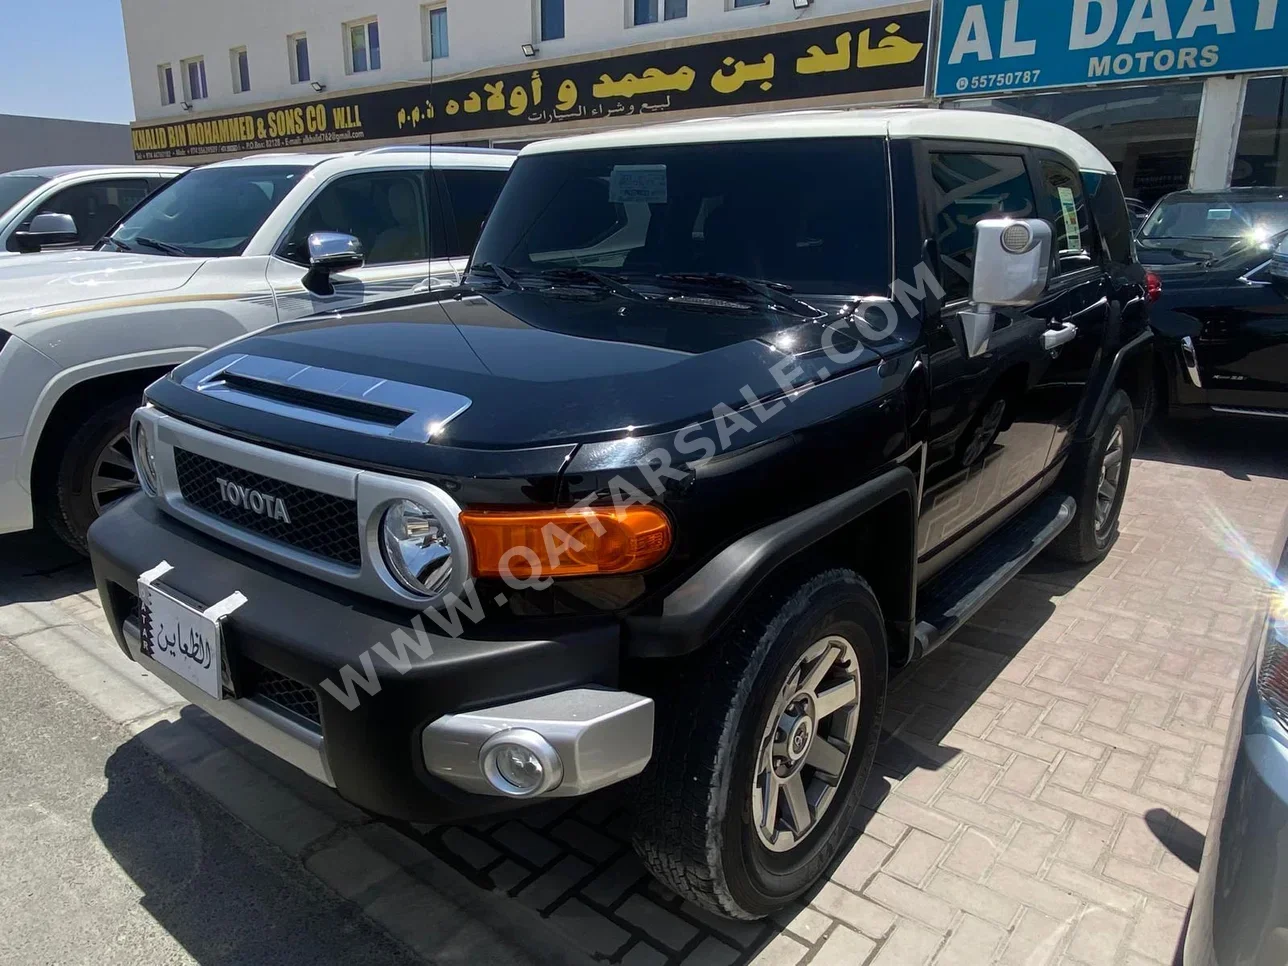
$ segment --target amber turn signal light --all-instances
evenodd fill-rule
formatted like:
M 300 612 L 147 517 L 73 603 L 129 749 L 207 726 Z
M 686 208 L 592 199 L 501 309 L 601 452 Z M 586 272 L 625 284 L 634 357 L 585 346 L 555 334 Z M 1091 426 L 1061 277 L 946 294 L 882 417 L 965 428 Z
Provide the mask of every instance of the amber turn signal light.
M 463 512 L 459 518 L 472 550 L 473 574 L 479 577 L 513 577 L 522 581 L 534 578 L 621 574 L 642 571 L 662 561 L 672 546 L 670 519 L 658 508 L 634 505 L 620 508 L 608 507 L 534 511 L 475 510 Z

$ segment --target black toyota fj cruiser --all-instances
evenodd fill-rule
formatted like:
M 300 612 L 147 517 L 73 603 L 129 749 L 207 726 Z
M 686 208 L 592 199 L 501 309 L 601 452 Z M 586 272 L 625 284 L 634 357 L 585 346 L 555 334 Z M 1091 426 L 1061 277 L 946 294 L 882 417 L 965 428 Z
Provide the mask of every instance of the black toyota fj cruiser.
M 878 742 L 889 675 L 939 646 L 1042 549 L 1076 563 L 1098 560 L 1112 544 L 1151 378 L 1145 275 L 1133 257 L 1129 216 L 1111 163 L 1075 133 L 1041 122 L 971 112 L 807 112 L 639 128 L 531 145 L 516 162 L 460 287 L 281 325 L 211 351 L 152 385 L 131 431 L 144 491 L 102 518 L 89 533 L 95 571 L 109 619 L 125 652 L 233 728 L 375 813 L 423 822 L 460 819 L 634 779 L 637 848 L 648 868 L 679 894 L 728 917 L 760 918 L 807 890 L 844 846 Z M 319 233 L 309 239 L 314 273 L 341 274 L 363 258 L 356 239 Z

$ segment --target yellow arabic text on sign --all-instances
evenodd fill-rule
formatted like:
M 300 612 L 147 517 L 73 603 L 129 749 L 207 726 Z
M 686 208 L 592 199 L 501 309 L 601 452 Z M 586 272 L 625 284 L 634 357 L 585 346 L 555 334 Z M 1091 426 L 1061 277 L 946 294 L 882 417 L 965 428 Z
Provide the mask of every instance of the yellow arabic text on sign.
M 735 62 L 733 57 L 726 57 L 723 62 L 724 68 L 714 73 L 711 79 L 711 87 L 719 93 L 728 94 L 738 91 L 744 84 L 759 81 L 762 90 L 767 91 L 771 88 L 775 67 L 775 56 L 770 52 L 761 62 L 748 64 L 740 60 Z
M 657 68 L 648 68 L 639 76 L 628 73 L 615 82 L 607 72 L 601 75 L 600 80 L 593 86 L 592 93 L 599 98 L 608 98 L 616 96 L 631 98 L 638 94 L 659 93 L 665 91 L 687 92 L 691 87 L 696 77 L 696 72 L 688 66 L 682 66 L 673 73 L 668 74 Z
M 899 23 L 891 23 L 884 29 L 887 34 L 874 48 L 870 46 L 870 28 L 859 33 L 856 66 L 860 68 L 869 68 L 910 63 L 915 61 L 925 44 L 910 42 L 897 35 L 900 29 Z
M 836 53 L 826 53 L 819 45 L 811 45 L 807 50 L 807 55 L 796 61 L 796 74 L 807 75 L 848 70 L 851 65 L 851 52 L 852 34 L 847 31 L 836 37 Z

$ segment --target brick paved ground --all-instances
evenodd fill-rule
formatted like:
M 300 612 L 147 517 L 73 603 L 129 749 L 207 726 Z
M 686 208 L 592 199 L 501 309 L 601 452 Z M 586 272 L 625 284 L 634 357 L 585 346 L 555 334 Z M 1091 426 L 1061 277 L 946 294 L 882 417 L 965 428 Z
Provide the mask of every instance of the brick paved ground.
M 1222 546 L 1222 526 L 1229 526 L 1265 555 L 1288 505 L 1288 436 L 1275 427 L 1218 425 L 1152 440 L 1135 465 L 1118 543 L 1101 566 L 1076 572 L 1035 563 L 951 642 L 892 686 L 885 740 L 866 794 L 862 835 L 810 902 L 767 924 L 733 924 L 708 918 L 647 880 L 628 846 L 627 790 L 465 828 L 385 827 L 336 812 L 363 840 L 393 843 L 369 881 L 407 883 L 387 869 L 414 846 L 468 878 L 518 923 L 543 921 L 543 938 L 603 961 L 631 964 L 715 964 L 898 966 L 1000 963 L 1033 966 L 1075 963 L 1132 966 L 1173 963 L 1195 877 L 1238 673 L 1260 590 L 1241 562 Z M 262 756 L 250 756 L 256 781 L 299 790 L 303 779 Z M 407 904 L 364 880 L 366 915 Z M 78 621 L 97 620 L 91 593 L 54 602 Z M 414 948 L 445 949 L 416 935 L 416 916 L 386 927 Z M 207 789 L 236 813 L 225 787 L 242 780 L 238 764 Z M 491 962 L 476 943 L 465 962 Z M 344 895 L 346 877 L 322 876 Z
M 1171 964 L 1177 952 L 1219 771 L 1235 684 L 1261 590 L 1221 537 L 1223 520 L 1262 554 L 1269 553 L 1288 504 L 1288 435 L 1254 425 L 1199 428 L 1151 438 L 1135 464 L 1118 542 L 1106 561 L 1088 571 L 1035 563 L 948 644 L 893 685 L 877 770 L 867 789 L 862 835 L 809 904 L 767 925 L 717 923 L 675 899 L 645 877 L 627 845 L 628 823 L 620 794 L 487 827 L 423 830 L 420 839 L 487 887 L 502 890 L 547 916 L 588 952 L 621 963 L 896 966 L 1002 963 L 1015 966 Z

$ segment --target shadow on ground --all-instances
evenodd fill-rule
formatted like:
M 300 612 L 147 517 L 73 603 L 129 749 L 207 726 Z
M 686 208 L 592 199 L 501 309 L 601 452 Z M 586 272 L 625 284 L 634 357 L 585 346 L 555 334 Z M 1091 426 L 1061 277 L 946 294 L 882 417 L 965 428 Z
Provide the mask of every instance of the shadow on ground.
M 88 559 L 67 547 L 51 531 L 41 528 L 36 530 L 0 536 L 0 603 L 51 601 L 92 589 L 95 585 Z
M 138 736 L 118 748 L 106 762 L 107 791 L 93 809 L 92 824 L 103 844 L 140 890 L 139 904 L 202 966 L 314 966 L 318 963 L 414 965 L 423 961 L 322 884 L 292 858 L 272 846 L 215 802 L 207 793 L 190 784 L 151 754 Z M 200 713 L 189 707 L 184 716 Z
M 1288 420 L 1214 416 L 1206 419 L 1192 419 L 1157 422 L 1149 426 L 1137 454 L 1139 458 L 1180 465 L 1220 470 L 1233 479 L 1246 480 L 1253 476 L 1288 479 Z

